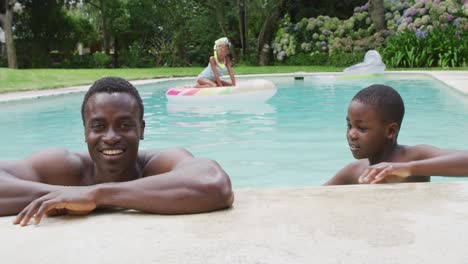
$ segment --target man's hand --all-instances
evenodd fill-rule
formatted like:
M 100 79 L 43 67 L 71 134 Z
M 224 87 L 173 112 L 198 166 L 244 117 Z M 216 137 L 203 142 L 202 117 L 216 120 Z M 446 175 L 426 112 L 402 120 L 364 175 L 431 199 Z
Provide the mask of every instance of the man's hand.
M 38 225 L 44 215 L 51 216 L 67 214 L 74 215 L 83 215 L 88 214 L 94 210 L 97 206 L 94 200 L 93 189 L 89 185 L 84 187 L 62 187 L 59 189 L 49 193 L 33 201 L 19 213 L 13 223 L 18 224 L 22 226 L 26 226 L 34 216 L 34 223 Z
M 390 163 L 384 162 L 368 167 L 364 172 L 359 178 L 359 183 L 368 183 L 372 184 L 379 183 L 391 183 L 404 182 L 405 178 L 411 176 L 410 167 L 408 163 Z

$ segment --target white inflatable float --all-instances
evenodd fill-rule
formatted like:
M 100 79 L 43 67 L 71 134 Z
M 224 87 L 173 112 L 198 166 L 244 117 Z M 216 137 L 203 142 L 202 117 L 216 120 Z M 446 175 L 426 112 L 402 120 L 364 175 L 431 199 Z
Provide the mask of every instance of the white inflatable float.
M 380 54 L 375 50 L 370 50 L 365 53 L 364 61 L 344 69 L 342 78 L 348 78 L 352 76 L 361 77 L 370 76 L 378 74 L 383 74 L 385 70 L 386 66 L 382 61 Z
M 262 79 L 255 79 L 251 80 L 243 80 L 238 82 L 236 86 L 231 86 L 207 88 L 194 88 L 190 87 L 176 88 L 169 88 L 166 92 L 166 96 L 169 103 L 189 103 L 238 102 L 248 102 L 252 101 L 259 102 L 264 102 L 274 96 L 277 90 L 276 86 L 271 81 Z

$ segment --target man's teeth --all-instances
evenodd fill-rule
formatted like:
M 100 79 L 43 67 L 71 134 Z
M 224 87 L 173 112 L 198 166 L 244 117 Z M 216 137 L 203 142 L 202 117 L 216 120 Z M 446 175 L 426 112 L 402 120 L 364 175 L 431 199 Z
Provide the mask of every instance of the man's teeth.
M 114 149 L 110 150 L 103 150 L 102 153 L 106 155 L 117 155 L 123 153 L 123 150 L 121 149 Z

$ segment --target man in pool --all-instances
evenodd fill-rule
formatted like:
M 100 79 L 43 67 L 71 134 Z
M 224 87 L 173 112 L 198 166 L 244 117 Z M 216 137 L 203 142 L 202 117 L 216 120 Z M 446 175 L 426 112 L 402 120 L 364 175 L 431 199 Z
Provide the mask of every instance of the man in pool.
M 233 194 L 229 177 L 215 161 L 203 158 L 195 158 L 185 149 L 171 149 L 163 151 L 151 150 L 139 150 L 139 140 L 143 139 L 145 124 L 143 117 L 144 109 L 140 95 L 133 85 L 121 78 L 109 77 L 96 81 L 85 95 L 81 110 L 88 153 L 73 153 L 61 148 L 49 148 L 35 153 L 23 160 L 13 161 L 0 161 L 0 216 L 13 215 L 17 214 L 13 224 L 27 225 L 34 217 L 34 223 L 38 224 L 44 216 L 68 214 L 79 215 L 87 214 L 100 207 L 108 207 L 132 209 L 150 213 L 165 214 L 185 214 L 206 212 L 229 207 L 233 204 Z
M 402 98 L 393 88 L 383 85 L 372 85 L 356 93 L 348 108 L 347 119 L 347 138 L 350 149 L 354 157 L 358 160 L 346 166 L 324 185 L 330 185 L 368 183 L 424 182 L 428 182 L 431 176 L 468 176 L 468 151 L 446 150 L 427 145 L 406 146 L 397 144 L 397 139 L 401 126 L 404 113 L 404 106 Z

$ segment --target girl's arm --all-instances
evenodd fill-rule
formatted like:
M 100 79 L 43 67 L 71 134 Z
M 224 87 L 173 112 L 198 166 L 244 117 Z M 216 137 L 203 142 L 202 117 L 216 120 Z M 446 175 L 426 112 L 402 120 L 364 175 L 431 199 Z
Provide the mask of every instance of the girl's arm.
M 217 85 L 219 87 L 223 86 L 219 75 L 219 72 L 217 71 L 215 58 L 212 55 L 209 62 L 212 70 L 215 76 L 215 82 Z
M 229 73 L 232 85 L 235 86 L 236 84 L 235 78 L 231 65 L 229 58 L 230 57 L 226 57 L 225 59 L 227 68 L 228 69 L 228 73 Z

